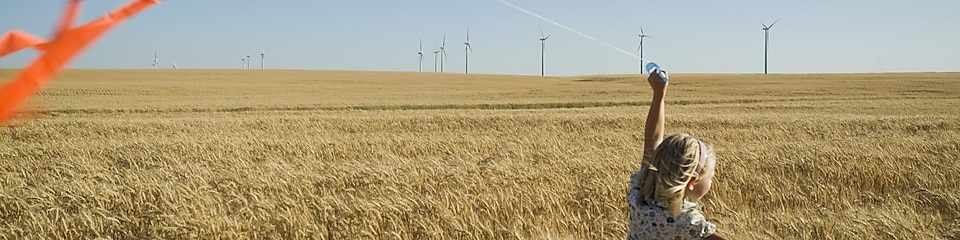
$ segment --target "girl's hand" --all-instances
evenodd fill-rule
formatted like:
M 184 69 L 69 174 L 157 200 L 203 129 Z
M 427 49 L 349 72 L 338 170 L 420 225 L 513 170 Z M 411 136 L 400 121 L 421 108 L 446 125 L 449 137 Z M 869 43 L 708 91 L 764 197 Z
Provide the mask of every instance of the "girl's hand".
M 655 93 L 662 93 L 666 91 L 669 82 L 665 82 L 661 79 L 660 74 L 659 75 L 660 71 L 658 68 L 658 70 L 654 70 L 649 76 L 647 80 L 650 85 L 652 89 Z M 669 78 L 666 71 L 663 71 L 663 74 Z

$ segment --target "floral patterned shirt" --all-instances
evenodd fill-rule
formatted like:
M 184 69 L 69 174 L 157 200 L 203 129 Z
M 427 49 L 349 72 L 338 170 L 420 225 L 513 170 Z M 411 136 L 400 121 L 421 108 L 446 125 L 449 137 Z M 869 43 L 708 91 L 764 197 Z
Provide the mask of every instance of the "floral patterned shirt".
M 685 200 L 683 201 L 680 214 L 676 216 L 672 216 L 664 204 L 656 200 L 645 198 L 640 192 L 639 181 L 646 170 L 646 168 L 631 175 L 631 187 L 627 197 L 629 208 L 629 231 L 627 236 L 628 240 L 641 239 L 703 239 L 715 233 L 716 226 L 706 220 L 699 210 L 699 205 Z

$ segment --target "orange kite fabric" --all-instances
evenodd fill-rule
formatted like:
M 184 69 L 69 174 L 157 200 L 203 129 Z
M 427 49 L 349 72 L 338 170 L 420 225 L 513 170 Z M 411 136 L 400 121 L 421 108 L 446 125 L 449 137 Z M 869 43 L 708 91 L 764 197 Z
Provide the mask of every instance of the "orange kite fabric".
M 80 26 L 72 27 L 75 18 L 81 4 L 81 0 L 71 0 L 52 40 L 48 42 L 43 42 L 38 38 L 20 31 L 12 31 L 0 38 L 0 57 L 4 56 L 28 47 L 33 47 L 42 52 L 40 56 L 31 63 L 0 89 L 0 124 L 6 122 L 13 114 L 16 108 L 43 87 L 68 63 L 82 51 L 106 32 L 113 27 L 134 15 L 159 2 L 159 0 L 134 0 L 120 8 L 115 10 L 100 18 Z

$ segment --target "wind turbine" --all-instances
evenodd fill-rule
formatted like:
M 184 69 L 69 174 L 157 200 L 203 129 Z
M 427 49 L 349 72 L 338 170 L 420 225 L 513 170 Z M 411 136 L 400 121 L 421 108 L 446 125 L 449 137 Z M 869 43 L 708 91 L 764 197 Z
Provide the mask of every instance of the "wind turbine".
M 246 58 L 246 69 L 250 69 L 250 66 L 252 62 L 250 60 L 251 56 L 249 55 L 247 55 Z
M 442 52 L 439 50 L 437 50 L 432 53 L 434 53 L 434 57 L 435 61 L 434 68 L 435 72 L 437 72 L 438 68 L 437 69 L 438 65 L 438 53 Z
M 444 66 L 443 64 L 445 60 L 447 60 L 445 49 L 445 33 L 444 35 L 442 43 L 442 44 L 439 51 L 440 51 L 440 72 L 444 72 Z
M 420 39 L 419 50 L 417 53 L 419 57 L 419 66 L 418 71 L 421 72 L 422 72 L 422 63 L 424 56 L 422 46 L 422 39 Z
M 177 69 L 176 61 L 174 59 L 173 63 L 173 67 L 172 65 L 173 69 Z
M 242 65 L 241 69 L 246 69 L 246 60 L 245 58 L 241 58 L 242 64 Z
M 153 69 L 157 69 L 159 66 L 159 64 L 156 51 L 155 52 L 153 60 L 153 64 L 152 65 Z
M 644 73 L 642 64 L 643 60 L 643 39 L 646 38 L 654 38 L 650 35 L 646 35 L 643 30 L 640 26 L 641 34 L 639 35 L 640 39 L 640 40 L 638 49 L 641 63 L 640 64 L 640 73 L 642 74 Z
M 541 41 L 541 76 L 542 76 L 546 75 L 544 73 L 544 58 L 545 46 L 545 42 L 550 36 L 551 35 L 544 36 L 544 34 L 541 27 L 540 27 L 541 37 L 539 40 Z
M 769 32 L 769 30 L 780 20 L 778 19 L 770 25 L 768 26 L 761 22 L 761 23 L 763 27 L 762 29 L 765 33 L 764 54 L 764 74 L 768 74 L 767 68 L 768 56 L 767 51 L 768 53 Z
M 261 59 L 261 70 L 265 69 L 264 68 L 264 64 L 265 52 L 264 50 L 261 50 L 261 55 L 260 53 Z
M 469 53 L 467 52 L 469 49 L 469 52 L 473 52 L 472 48 L 470 44 L 469 31 L 469 29 L 467 29 L 465 46 L 465 74 L 468 74 L 469 72 Z

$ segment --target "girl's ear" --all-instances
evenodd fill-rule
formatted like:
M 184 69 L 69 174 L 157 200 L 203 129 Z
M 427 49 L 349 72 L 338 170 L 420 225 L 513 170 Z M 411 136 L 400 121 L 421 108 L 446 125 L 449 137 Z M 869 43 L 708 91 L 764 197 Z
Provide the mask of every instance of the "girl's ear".
M 697 182 L 698 178 L 696 177 L 691 177 L 687 184 L 686 188 L 691 191 L 694 190 L 694 186 Z

